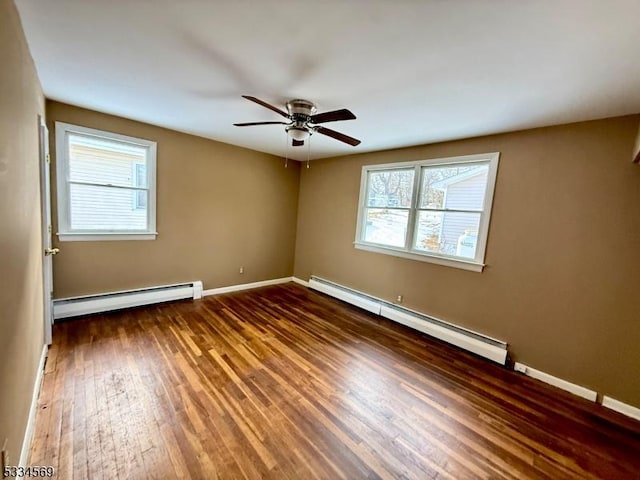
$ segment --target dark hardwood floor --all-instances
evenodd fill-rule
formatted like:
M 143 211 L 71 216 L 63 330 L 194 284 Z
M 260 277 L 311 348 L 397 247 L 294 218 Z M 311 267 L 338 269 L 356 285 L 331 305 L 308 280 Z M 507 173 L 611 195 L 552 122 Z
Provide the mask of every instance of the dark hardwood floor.
M 54 465 L 59 479 L 235 478 L 306 479 L 363 479 L 572 478 L 625 479 L 640 478 L 640 423 L 456 349 L 418 333 L 291 283 L 243 292 L 93 316 L 54 325 L 54 340 L 46 367 L 30 465 Z

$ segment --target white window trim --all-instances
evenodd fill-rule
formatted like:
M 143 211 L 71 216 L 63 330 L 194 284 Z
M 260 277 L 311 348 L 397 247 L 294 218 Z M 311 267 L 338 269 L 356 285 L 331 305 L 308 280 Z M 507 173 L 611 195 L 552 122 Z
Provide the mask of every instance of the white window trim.
M 357 249 L 390 255 L 477 272 L 482 272 L 485 266 L 486 247 L 500 152 L 470 155 L 435 159 L 364 166 L 362 168 L 355 241 L 354 245 Z M 418 210 L 420 178 L 420 168 L 424 166 L 445 166 L 450 164 L 475 163 L 481 161 L 488 162 L 488 170 L 483 213 L 480 219 L 478 234 L 478 241 L 475 259 L 471 260 L 435 254 L 435 253 L 419 251 L 412 248 L 415 234 L 415 215 Z M 407 168 L 412 166 L 416 172 L 414 176 L 414 187 L 407 228 L 408 248 L 388 246 L 369 242 L 362 240 L 363 230 L 363 217 L 367 208 L 366 204 L 369 173 L 383 170 Z
M 56 148 L 56 170 L 58 231 L 57 235 L 60 241 L 101 241 L 124 240 L 155 240 L 157 235 L 156 226 L 156 165 L 157 143 L 152 141 L 60 122 L 55 122 Z M 109 139 L 133 144 L 147 149 L 148 199 L 148 225 L 146 230 L 130 230 L 122 231 L 116 230 L 102 231 L 70 230 L 69 180 L 68 133 L 75 133 Z

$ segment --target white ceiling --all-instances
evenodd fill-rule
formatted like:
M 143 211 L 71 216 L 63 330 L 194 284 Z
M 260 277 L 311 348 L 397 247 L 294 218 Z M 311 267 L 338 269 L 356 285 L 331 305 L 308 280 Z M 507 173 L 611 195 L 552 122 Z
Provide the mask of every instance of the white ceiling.
M 540 126 L 640 112 L 640 0 L 395 0 L 250 1 L 158 0 L 16 0 L 27 37 L 46 96 L 53 99 L 277 155 L 284 156 L 285 142 L 283 126 L 233 127 L 234 122 L 282 120 L 278 115 L 240 97 L 251 94 L 284 109 L 286 99 L 303 98 L 316 102 L 319 112 L 345 107 L 356 113 L 357 120 L 332 123 L 327 126 L 363 140 L 361 145 L 354 148 L 318 134 L 312 136 L 311 157 L 316 158 L 414 145 Z M 297 159 L 306 159 L 306 148 L 288 149 Z

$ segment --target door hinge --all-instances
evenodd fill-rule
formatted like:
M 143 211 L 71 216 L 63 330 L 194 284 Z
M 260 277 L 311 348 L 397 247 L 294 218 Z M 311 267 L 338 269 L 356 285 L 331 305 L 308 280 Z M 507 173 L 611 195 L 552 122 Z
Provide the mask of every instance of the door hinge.
M 50 155 L 48 154 L 46 154 L 46 161 L 49 165 L 50 163 Z
M 49 234 L 52 233 L 52 226 L 50 225 L 48 225 L 48 232 Z

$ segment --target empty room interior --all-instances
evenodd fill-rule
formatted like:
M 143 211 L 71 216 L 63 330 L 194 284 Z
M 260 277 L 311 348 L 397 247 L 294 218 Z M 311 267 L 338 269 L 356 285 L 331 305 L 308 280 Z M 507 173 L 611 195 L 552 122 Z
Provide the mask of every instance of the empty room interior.
M 476 1 L 186 1 L 89 2 L 78 0 L 0 0 L 0 238 L 4 253 L 0 269 L 0 441 L 3 478 L 118 479 L 473 479 L 640 479 L 640 16 L 638 0 Z

